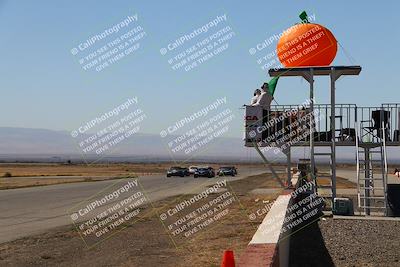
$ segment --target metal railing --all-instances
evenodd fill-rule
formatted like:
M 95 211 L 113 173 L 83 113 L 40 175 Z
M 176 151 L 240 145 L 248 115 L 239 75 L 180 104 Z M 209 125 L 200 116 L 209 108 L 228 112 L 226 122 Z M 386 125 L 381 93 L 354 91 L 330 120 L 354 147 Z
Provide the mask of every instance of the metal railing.
M 400 125 L 399 120 L 400 104 L 382 104 L 381 106 L 371 107 L 357 107 L 358 116 L 360 123 L 360 140 L 364 142 L 369 142 L 376 143 L 381 142 L 384 137 L 387 144 L 388 145 L 395 143 L 399 143 L 400 131 L 399 127 Z
M 383 110 L 389 111 L 391 115 L 390 117 L 390 121 L 389 121 L 392 131 L 391 142 L 399 142 L 400 140 L 400 104 L 398 103 L 383 103 L 382 106 Z
M 346 145 L 355 146 L 356 137 L 356 129 L 360 137 L 360 142 L 366 142 L 377 143 L 382 142 L 383 132 L 387 146 L 393 146 L 400 145 L 400 104 L 394 103 L 389 103 L 373 107 L 358 107 L 354 104 L 336 104 L 334 108 L 335 110 L 335 128 L 333 133 L 331 127 L 331 110 L 332 108 L 330 104 L 314 104 L 314 113 L 311 115 L 311 110 L 309 105 L 300 106 L 298 105 L 273 105 L 269 111 L 263 110 L 260 106 L 260 110 L 257 122 L 246 123 L 248 132 L 252 129 L 263 129 L 257 136 L 258 140 L 264 140 L 259 144 L 262 146 L 280 139 L 287 141 L 296 138 L 296 142 L 291 145 L 306 145 L 310 140 L 310 135 L 312 131 L 312 138 L 316 145 L 329 145 L 332 141 L 332 136 L 338 145 Z M 293 131 L 298 131 L 299 126 L 307 125 L 308 129 L 310 133 L 302 135 L 299 139 L 300 134 Z M 249 138 L 246 142 L 247 146 L 251 146 L 253 139 Z M 296 123 L 296 127 L 288 127 Z M 384 130 L 382 130 L 382 121 L 384 126 Z
M 355 131 L 357 119 L 357 106 L 354 104 L 335 104 L 335 113 L 336 127 L 334 135 L 336 141 L 346 141 L 355 142 Z M 332 132 L 330 127 L 331 115 L 331 104 L 314 104 L 314 113 L 310 119 L 314 121 L 309 124 L 313 126 L 313 140 L 316 142 L 331 142 L 332 138 Z M 271 107 L 271 111 L 272 117 L 279 117 L 280 114 L 293 110 L 297 110 L 296 119 L 299 120 L 304 116 L 310 113 L 310 107 L 306 106 L 299 109 L 299 105 L 275 105 Z M 278 127 L 271 132 L 275 132 L 278 128 L 285 128 L 286 124 L 290 123 L 290 120 L 285 120 L 280 127 Z M 293 128 L 289 128 L 287 134 L 291 135 Z M 309 137 L 303 140 L 304 141 L 309 141 Z
M 336 128 L 334 132 L 335 141 L 339 143 L 351 143 L 355 144 L 356 138 L 356 129 L 359 133 L 361 142 L 382 142 L 382 128 L 381 123 L 385 121 L 385 128 L 384 132 L 387 145 L 395 143 L 400 143 L 400 104 L 382 104 L 381 106 L 369 107 L 358 107 L 354 104 L 335 104 L 335 122 Z M 332 138 L 332 132 L 330 127 L 331 117 L 331 104 L 314 104 L 313 127 L 314 131 L 313 142 L 331 142 Z M 269 118 L 279 117 L 279 115 L 291 110 L 299 110 L 296 116 L 297 120 L 304 116 L 310 112 L 310 107 L 306 106 L 300 109 L 298 105 L 273 105 L 269 114 Z M 280 125 L 274 124 L 269 131 L 274 132 L 284 127 L 294 120 L 283 120 Z M 293 129 L 291 128 L 284 133 L 290 135 Z M 302 140 L 309 141 L 309 138 Z

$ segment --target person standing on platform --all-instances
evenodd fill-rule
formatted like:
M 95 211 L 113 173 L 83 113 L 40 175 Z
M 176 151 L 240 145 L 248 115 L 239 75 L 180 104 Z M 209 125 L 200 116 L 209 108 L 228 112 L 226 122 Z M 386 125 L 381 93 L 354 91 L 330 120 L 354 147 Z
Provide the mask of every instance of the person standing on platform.
M 271 103 L 273 99 L 273 97 L 269 90 L 269 86 L 268 83 L 264 83 L 261 88 L 261 93 L 257 100 L 258 101 L 251 105 L 254 106 L 260 106 L 265 110 L 269 111 L 271 106 Z
M 258 100 L 259 96 L 261 95 L 261 91 L 260 89 L 256 89 L 254 92 L 254 95 L 251 100 L 251 104 L 249 105 L 251 105 L 255 104 Z

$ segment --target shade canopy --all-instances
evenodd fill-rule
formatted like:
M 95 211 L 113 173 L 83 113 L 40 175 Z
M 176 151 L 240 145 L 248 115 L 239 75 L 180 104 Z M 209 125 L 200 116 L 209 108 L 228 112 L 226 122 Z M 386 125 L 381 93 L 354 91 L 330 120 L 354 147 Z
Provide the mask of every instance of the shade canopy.
M 311 68 L 313 71 L 313 75 L 316 76 L 327 76 L 331 74 L 333 69 L 334 71 L 343 75 L 358 75 L 361 71 L 361 66 L 322 66 L 318 67 L 312 66 L 314 67 L 298 67 L 288 68 L 270 69 L 269 72 L 270 77 L 275 77 L 280 76 L 278 77 L 287 76 L 302 76 L 306 72 L 310 72 Z

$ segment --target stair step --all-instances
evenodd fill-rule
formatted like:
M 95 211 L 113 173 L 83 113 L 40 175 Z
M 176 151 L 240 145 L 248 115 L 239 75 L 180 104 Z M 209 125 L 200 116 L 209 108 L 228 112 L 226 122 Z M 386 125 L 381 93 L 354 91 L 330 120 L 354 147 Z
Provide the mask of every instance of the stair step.
M 358 189 L 366 190 L 364 189 L 373 190 L 384 190 L 384 187 L 371 187 L 373 188 L 369 187 L 361 187 Z
M 366 181 L 368 180 L 373 181 L 383 181 L 383 179 L 381 178 L 360 178 L 357 180 L 361 180 Z
M 359 206 L 359 208 L 368 209 L 368 208 L 373 209 L 386 209 L 386 207 L 382 207 L 370 206 Z
M 314 153 L 314 156 L 330 156 L 333 154 L 331 153 Z
M 384 201 L 385 197 L 383 196 L 378 196 L 380 197 L 376 196 L 368 197 L 362 196 L 358 196 L 362 199 L 383 199 Z
M 332 189 L 332 186 L 330 185 L 319 185 L 318 188 L 321 189 Z
M 332 178 L 332 175 L 316 175 L 318 179 L 319 178 Z

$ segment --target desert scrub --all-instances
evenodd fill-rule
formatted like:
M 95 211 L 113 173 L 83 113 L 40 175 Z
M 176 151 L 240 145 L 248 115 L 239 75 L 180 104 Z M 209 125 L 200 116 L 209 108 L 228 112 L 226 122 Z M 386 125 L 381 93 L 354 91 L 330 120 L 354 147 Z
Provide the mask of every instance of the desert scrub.
M 3 176 L 4 177 L 12 177 L 12 174 L 10 172 L 6 172 Z

